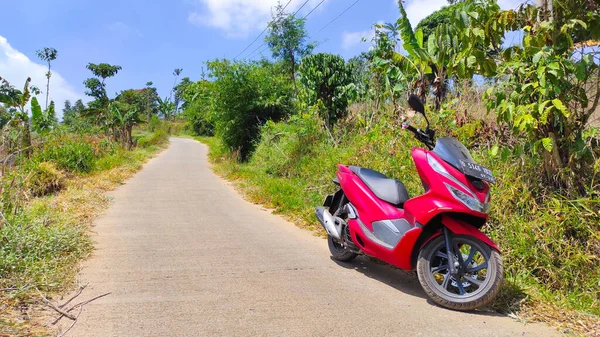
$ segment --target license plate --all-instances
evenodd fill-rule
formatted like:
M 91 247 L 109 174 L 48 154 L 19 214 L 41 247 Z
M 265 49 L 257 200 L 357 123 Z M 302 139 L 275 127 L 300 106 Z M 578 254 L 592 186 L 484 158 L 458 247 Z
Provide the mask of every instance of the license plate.
M 461 161 L 460 160 L 462 171 L 465 175 L 469 176 L 490 182 L 495 184 L 495 179 L 491 171 L 487 168 L 477 164 Z

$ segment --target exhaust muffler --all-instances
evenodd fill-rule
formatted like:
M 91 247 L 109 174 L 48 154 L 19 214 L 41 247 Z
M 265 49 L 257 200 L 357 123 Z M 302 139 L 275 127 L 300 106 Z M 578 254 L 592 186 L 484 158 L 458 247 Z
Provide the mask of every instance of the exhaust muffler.
M 317 218 L 328 234 L 338 240 L 341 240 L 342 225 L 340 222 L 336 222 L 334 218 L 328 210 L 324 207 L 317 207 L 315 211 Z

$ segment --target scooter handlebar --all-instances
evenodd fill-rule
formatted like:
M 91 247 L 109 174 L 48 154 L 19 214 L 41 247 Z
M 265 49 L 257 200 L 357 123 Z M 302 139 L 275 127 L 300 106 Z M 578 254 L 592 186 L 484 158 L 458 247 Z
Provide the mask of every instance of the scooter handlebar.
M 431 136 L 424 132 L 419 129 L 417 129 L 405 122 L 402 123 L 402 128 L 412 132 L 418 140 L 425 144 L 428 148 L 432 149 L 433 148 Z
M 417 134 L 418 131 L 412 126 L 405 122 L 402 123 L 402 128 L 412 132 L 416 134 Z

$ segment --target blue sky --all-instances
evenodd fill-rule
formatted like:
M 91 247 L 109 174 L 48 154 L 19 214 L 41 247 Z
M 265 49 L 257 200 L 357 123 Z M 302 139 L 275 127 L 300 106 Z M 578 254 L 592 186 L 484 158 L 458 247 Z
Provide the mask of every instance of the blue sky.
M 28 75 L 39 88 L 44 86 L 44 69 L 34 52 L 44 47 L 55 47 L 60 54 L 53 64 L 54 75 L 51 84 L 51 96 L 61 108 L 65 99 L 85 98 L 83 82 L 91 74 L 84 68 L 88 62 L 99 63 L 103 62 L 121 65 L 124 70 L 106 83 L 110 94 L 129 88 L 142 88 L 147 81 L 153 81 L 162 96 L 167 96 L 174 80 L 172 73 L 174 68 L 184 68 L 183 75 L 198 80 L 204 62 L 216 58 L 232 58 L 244 49 L 266 26 L 276 0 L 110 0 L 101 1 L 80 0 L 22 0 L 18 1 L 4 1 L 0 18 L 0 76 L 6 78 L 16 86 L 21 86 Z M 379 21 L 390 22 L 398 18 L 398 10 L 394 0 L 361 0 L 335 22 L 318 34 L 319 30 L 352 4 L 356 0 L 325 0 L 307 19 L 307 29 L 312 39 L 321 43 L 316 51 L 335 53 L 348 58 L 368 49 L 369 45 L 360 41 L 371 36 L 373 24 Z M 446 4 L 446 0 L 408 0 L 405 5 L 413 26 L 422 18 Z M 310 0 L 298 15 L 305 15 L 322 1 Z M 306 0 L 292 0 L 287 10 L 297 10 Z M 502 7 L 515 7 L 516 0 L 500 0 Z M 262 36 L 245 54 L 249 54 L 263 43 Z

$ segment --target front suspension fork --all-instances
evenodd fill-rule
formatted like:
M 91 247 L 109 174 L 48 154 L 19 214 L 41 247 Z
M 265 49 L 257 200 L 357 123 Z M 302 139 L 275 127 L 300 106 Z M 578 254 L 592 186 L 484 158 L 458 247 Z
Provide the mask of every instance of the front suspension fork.
M 444 225 L 443 230 L 445 241 L 447 258 L 448 262 L 448 267 L 450 275 L 456 275 L 457 273 L 457 269 L 455 263 L 455 256 L 452 247 L 452 241 L 451 232 Z

